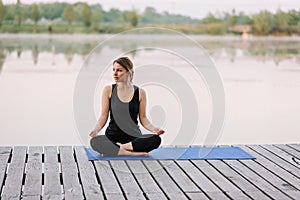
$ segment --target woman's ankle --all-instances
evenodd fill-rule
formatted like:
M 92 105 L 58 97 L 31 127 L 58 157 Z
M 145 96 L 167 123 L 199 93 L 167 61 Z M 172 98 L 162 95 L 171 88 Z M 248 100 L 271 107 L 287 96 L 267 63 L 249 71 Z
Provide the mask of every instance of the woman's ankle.
M 123 148 L 120 148 L 118 154 L 118 156 L 144 156 L 148 157 L 149 155 L 149 153 L 145 152 L 135 152 L 129 151 Z
M 126 143 L 121 146 L 128 151 L 133 151 L 133 147 L 131 142 L 127 143 Z

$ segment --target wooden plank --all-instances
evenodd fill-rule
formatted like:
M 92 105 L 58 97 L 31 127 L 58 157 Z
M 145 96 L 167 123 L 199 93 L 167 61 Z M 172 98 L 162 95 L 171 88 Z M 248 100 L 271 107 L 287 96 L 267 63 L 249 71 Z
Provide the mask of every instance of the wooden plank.
M 300 183 L 298 166 L 291 163 L 290 159 L 299 153 L 297 149 L 287 145 L 271 145 L 242 147 L 257 158 L 256 160 L 228 161 L 135 161 L 94 161 L 96 172 L 95 171 L 92 162 L 87 161 L 83 147 L 75 147 L 75 158 L 72 147 L 59 147 L 59 156 L 56 147 L 44 147 L 45 159 L 44 167 L 45 179 L 44 193 L 42 197 L 42 147 L 28 147 L 28 160 L 26 165 L 26 147 L 15 147 L 11 153 L 11 148 L 4 149 L 0 146 L 0 180 L 3 184 L 1 199 L 61 199 L 131 199 L 229 199 L 264 199 L 268 198 L 277 199 L 300 199 L 299 183 Z M 61 159 L 61 166 L 62 178 L 65 196 L 62 195 L 60 176 L 60 167 L 58 155 Z M 11 155 L 11 163 L 7 162 Z M 22 192 L 22 182 L 25 183 Z M 103 189 L 104 195 L 100 190 Z
M 150 199 L 156 199 L 160 200 L 163 199 L 167 199 L 163 192 L 161 190 L 155 182 L 151 176 L 146 168 L 140 160 L 128 160 L 127 163 L 130 169 L 131 170 L 142 189 L 146 196 Z
M 299 178 L 300 177 L 300 173 L 299 164 L 295 163 L 293 160 L 294 157 L 290 154 L 286 152 L 279 148 L 278 148 L 273 145 L 264 145 L 260 147 L 262 147 L 275 155 L 281 159 L 272 160 L 278 165 L 287 170 L 291 173 L 295 175 Z M 265 154 L 264 157 L 266 157 Z
M 157 183 L 167 196 L 171 199 L 187 199 L 187 197 L 182 191 L 176 184 L 172 179 L 164 170 L 162 167 L 157 161 L 153 160 L 144 160 L 143 162 L 146 167 L 151 174 L 153 176 Z
M 247 161 L 243 161 L 245 164 L 250 163 L 251 165 L 250 167 L 257 173 L 271 184 L 279 191 L 293 198 L 294 194 L 295 195 L 297 196 L 300 191 L 297 191 L 296 187 L 292 184 L 299 184 L 299 179 L 293 175 L 283 169 L 272 162 L 272 161 L 268 160 L 253 150 L 254 149 L 249 148 L 255 146 L 253 145 L 249 147 L 248 148 L 248 152 L 255 156 L 257 158 L 256 162 L 251 163 Z
M 194 192 L 198 193 L 202 192 L 184 172 L 174 161 L 168 160 L 163 160 L 159 162 L 161 163 L 161 164 L 167 172 L 174 180 L 180 187 L 185 193 L 190 192 L 194 193 Z
M 292 160 L 292 156 L 289 154 L 278 148 L 271 145 L 267 145 L 261 146 L 251 145 L 250 148 L 258 153 L 262 156 L 278 166 L 287 171 L 294 177 L 295 176 L 298 178 L 296 179 L 300 178 L 300 168 L 299 168 L 294 165 L 290 163 L 291 162 L 293 162 Z M 289 158 L 290 160 L 291 161 L 289 163 L 287 160 L 285 160 Z M 297 180 L 298 183 L 300 180 Z M 300 187 L 300 183 L 299 183 L 299 187 Z
M 208 162 L 211 164 L 221 173 L 229 180 L 240 189 L 240 190 L 245 192 L 246 194 L 254 199 L 262 199 L 269 198 L 253 184 L 239 174 L 228 166 L 228 165 L 223 162 L 219 160 L 212 160 Z M 235 194 L 230 194 L 233 195 Z M 255 196 L 250 196 L 253 195 Z
M 299 168 L 300 168 L 300 152 L 299 147 L 300 145 L 298 144 L 294 144 L 280 145 L 281 144 L 275 146 L 286 152 L 292 156 L 292 163 Z
M 30 197 L 34 198 L 43 196 L 42 195 L 42 161 L 43 147 L 30 146 L 28 149 L 28 159 L 27 164 L 25 170 L 26 175 L 25 178 L 25 182 L 23 190 L 23 198 L 26 197 L 30 198 Z
M 295 149 L 300 152 L 300 144 L 288 144 L 287 146 L 291 147 Z
M 0 195 L 1 193 L 4 182 L 4 180 L 6 172 L 8 165 L 8 161 L 11 155 L 12 148 L 10 147 L 0 147 Z
M 97 160 L 98 161 L 94 161 L 94 163 L 100 182 L 101 185 L 104 192 L 105 197 L 107 198 L 114 199 L 114 197 L 117 197 L 122 196 L 123 198 L 123 193 L 121 189 L 110 165 L 109 161 Z
M 209 199 L 205 194 L 201 192 L 197 192 L 193 193 L 187 192 L 189 193 L 186 193 L 189 198 L 189 199 L 194 200 L 208 200 Z
M 39 200 L 42 198 L 39 196 L 26 196 L 21 199 L 23 200 Z M 52 199 L 51 198 L 51 200 L 52 200 Z
M 108 193 L 106 194 L 105 195 L 106 199 L 109 200 L 116 200 L 125 199 L 124 195 L 123 194 L 113 193 Z
M 266 159 L 271 157 L 269 156 L 265 157 L 262 153 L 268 153 L 263 150 L 264 151 L 259 151 L 259 149 L 255 148 L 248 148 L 248 150 L 247 151 L 259 158 L 257 161 L 259 163 L 268 170 L 272 172 L 276 175 L 280 177 L 286 181 L 287 183 L 288 184 L 285 183 L 283 188 L 280 189 L 287 190 L 295 190 L 296 188 L 300 188 L 300 179 L 292 173 L 289 172 L 293 170 L 290 170 L 287 165 L 286 168 L 282 168 L 277 162 L 271 159 Z M 294 165 L 290 165 L 288 166 L 292 166 Z
M 275 145 L 273 146 L 275 146 L 290 154 L 294 157 L 298 159 L 299 161 L 300 159 L 300 152 L 296 149 L 295 148 L 295 147 L 291 145 L 277 144 Z
M 82 190 L 79 179 L 77 165 L 75 161 L 73 152 L 73 148 L 69 146 L 60 146 L 59 149 L 60 156 L 61 160 L 62 174 L 63 183 L 65 198 L 66 200 L 71 199 L 71 200 L 84 199 L 83 193 Z
M 43 199 L 50 199 L 59 200 L 63 198 L 62 190 L 62 186 L 60 180 L 60 166 L 58 158 L 58 151 L 56 146 L 45 146 L 44 149 L 44 190 Z
M 239 164 L 237 168 L 238 172 L 262 189 L 263 193 L 264 192 L 272 198 L 275 199 L 290 199 L 286 192 L 283 192 L 282 189 L 288 189 L 288 187 L 284 187 L 286 183 L 289 186 L 285 181 L 281 179 L 271 172 L 258 163 L 261 159 L 262 158 L 258 156 L 256 160 L 255 161 L 249 160 L 243 160 L 239 161 L 244 165 Z M 248 151 L 251 150 L 245 146 L 241 146 L 244 150 L 251 154 L 256 155 L 252 151 Z M 233 168 L 235 167 L 234 164 L 230 161 L 225 161 Z M 282 185 L 279 184 L 284 184 Z
M 187 160 L 177 160 L 176 163 L 183 169 L 184 169 L 186 174 L 192 179 L 195 184 L 197 184 L 200 189 L 212 199 L 229 199 L 211 180 L 201 172 L 198 168 L 193 165 L 193 163 Z
M 26 155 L 27 147 L 22 146 L 18 146 L 13 148 L 11 162 L 7 171 L 7 176 L 6 178 L 4 187 L 1 195 L 1 199 L 20 199 L 21 197 L 22 182 L 24 174 L 25 164 Z
M 235 192 L 229 192 L 231 191 L 225 193 L 231 198 L 234 199 L 249 199 L 249 200 L 251 199 L 248 195 L 241 191 Z
M 165 193 L 159 192 L 157 193 L 145 193 L 145 195 L 147 199 L 156 200 L 167 199 L 165 195 L 163 194 Z
M 131 200 L 144 200 L 145 198 L 145 196 L 141 193 L 137 193 L 135 194 L 131 193 L 127 193 L 126 195 L 126 199 Z
M 293 199 L 298 200 L 300 199 L 300 196 L 299 187 L 298 190 L 290 191 L 288 191 L 288 195 L 292 197 Z
M 79 174 L 81 181 L 85 198 L 87 200 L 93 200 L 98 199 L 96 200 L 104 199 L 104 197 L 100 189 L 100 185 L 98 183 L 96 178 L 96 174 L 93 166 L 91 162 L 89 161 L 88 160 L 85 152 L 84 147 L 75 147 L 75 155 L 76 155 L 79 172 Z
M 214 200 L 217 199 L 215 200 L 223 199 L 221 200 L 226 199 L 232 199 L 228 197 L 225 193 L 217 192 L 207 192 L 206 194 L 210 197 L 209 198 Z
M 233 169 L 238 173 L 249 181 L 253 184 L 254 184 L 261 189 L 261 191 L 271 198 L 276 199 L 291 199 L 284 194 L 259 175 L 256 171 L 251 169 L 252 164 L 250 163 L 243 164 L 241 161 L 231 160 L 226 160 L 225 162 Z M 254 163 L 256 161 L 250 161 Z
M 227 195 L 230 195 L 231 193 L 231 197 L 234 198 L 238 196 L 239 198 L 243 198 L 247 199 L 248 198 L 245 194 L 241 193 L 243 192 L 228 180 L 220 173 L 214 168 L 206 161 L 202 160 L 192 160 L 192 161 L 202 172 L 208 176 L 210 180 L 212 180 L 224 193 L 225 191 Z
M 262 192 L 260 191 L 253 191 L 255 192 L 251 191 L 248 191 L 246 192 L 248 196 L 249 196 L 253 199 L 271 199 L 268 195 L 264 194 L 265 196 L 265 198 L 261 198 L 262 196 Z
M 134 197 L 139 198 L 143 198 L 143 192 L 136 181 L 127 165 L 126 165 L 125 161 L 121 160 L 112 160 L 111 162 L 110 160 L 111 167 L 112 167 L 117 178 L 125 194 L 128 199 Z

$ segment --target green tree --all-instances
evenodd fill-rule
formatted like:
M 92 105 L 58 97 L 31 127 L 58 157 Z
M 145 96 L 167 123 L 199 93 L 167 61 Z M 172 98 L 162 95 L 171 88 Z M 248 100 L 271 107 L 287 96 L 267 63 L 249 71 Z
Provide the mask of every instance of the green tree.
M 71 26 L 73 21 L 74 21 L 75 16 L 74 13 L 75 15 L 73 8 L 72 4 L 71 6 L 70 4 L 69 6 L 65 8 L 63 15 L 64 19 L 67 20 L 69 27 Z
M 239 12 L 238 16 L 237 17 L 237 22 L 235 23 L 240 24 L 253 24 L 253 22 L 251 18 L 243 13 L 244 12 Z
M 124 11 L 123 14 L 123 19 L 128 22 L 133 26 L 136 27 L 138 23 L 138 15 L 136 11 L 134 10 L 130 10 L 132 11 Z
M 215 35 L 224 35 L 226 32 L 226 26 L 225 28 L 224 23 L 214 23 L 206 25 L 206 31 L 208 34 Z
M 94 28 L 98 28 L 100 23 L 101 23 L 102 19 L 103 16 L 101 11 L 99 10 L 93 10 L 92 13 L 92 23 Z
M 261 35 L 265 35 L 270 34 L 273 30 L 275 26 L 275 21 L 273 16 L 270 12 L 265 10 L 266 11 L 261 11 L 261 12 L 253 16 L 253 29 L 254 33 Z
M 6 56 L 5 52 L 5 49 L 3 45 L 2 46 L 2 42 L 0 42 L 0 73 L 1 73 L 3 65 L 5 60 L 5 54 Z
M 41 16 L 39 17 L 44 18 L 50 20 L 58 19 L 59 18 L 63 17 L 63 13 L 65 9 L 69 4 L 67 3 L 59 3 L 55 2 L 57 3 L 47 3 L 39 4 L 39 8 Z
M 16 11 L 17 19 L 17 23 L 19 27 L 21 25 L 23 20 L 22 9 L 20 0 L 17 0 Z
M 152 23 L 156 21 L 159 17 L 162 17 L 156 12 L 155 8 L 151 7 L 146 7 L 141 17 L 141 23 L 149 23 L 153 22 Z
M 300 21 L 299 21 L 296 27 L 296 31 L 297 31 L 299 35 L 300 33 Z
M 5 11 L 4 20 L 7 21 L 13 22 L 15 19 L 14 11 L 12 7 L 10 6 L 5 6 Z
M 286 32 L 289 25 L 289 19 L 290 19 L 288 14 L 284 12 L 279 9 L 276 13 L 275 16 L 275 26 L 277 31 L 280 32 Z
M 4 19 L 5 8 L 3 4 L 2 0 L 0 0 L 0 27 L 1 27 L 3 19 Z
M 295 10 L 292 10 L 288 12 L 289 20 L 289 33 L 294 34 L 298 34 L 296 33 L 300 34 L 300 9 L 299 11 Z
M 73 4 L 74 17 L 74 21 L 81 22 L 82 22 L 82 7 L 83 9 L 82 3 L 78 2 L 80 3 L 77 3 Z
M 226 24 L 230 25 L 231 26 L 236 25 L 238 20 L 238 16 L 236 14 L 235 9 L 232 9 L 231 13 L 226 13 L 225 20 Z
M 92 21 L 92 13 L 90 8 L 88 4 L 84 3 L 81 5 L 83 5 L 82 14 L 82 20 L 85 26 L 89 27 L 91 25 Z
M 289 25 L 297 25 L 298 23 L 299 21 L 300 23 L 300 9 L 299 11 L 295 10 L 292 10 L 288 12 L 289 20 Z
M 105 22 L 111 23 L 122 22 L 123 18 L 122 16 L 122 12 L 120 10 L 112 8 L 112 10 L 111 8 L 108 12 L 104 12 L 103 19 L 104 23 Z
M 213 13 L 209 12 L 206 16 L 207 17 L 204 17 L 201 21 L 201 23 L 206 24 L 216 23 L 220 23 L 222 20 L 216 17 L 215 17 Z
M 35 25 L 37 25 L 37 23 L 39 19 L 39 15 L 40 15 L 38 6 L 35 2 L 32 6 L 32 12 L 31 12 L 33 20 L 34 20 Z

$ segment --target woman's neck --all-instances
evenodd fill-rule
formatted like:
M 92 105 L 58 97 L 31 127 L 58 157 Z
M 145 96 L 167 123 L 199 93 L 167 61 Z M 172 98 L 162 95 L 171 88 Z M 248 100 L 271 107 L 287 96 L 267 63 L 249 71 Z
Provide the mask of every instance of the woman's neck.
M 118 87 L 119 88 L 123 90 L 124 88 L 124 90 L 129 89 L 133 88 L 132 87 L 132 83 L 130 82 L 119 82 L 117 83 Z

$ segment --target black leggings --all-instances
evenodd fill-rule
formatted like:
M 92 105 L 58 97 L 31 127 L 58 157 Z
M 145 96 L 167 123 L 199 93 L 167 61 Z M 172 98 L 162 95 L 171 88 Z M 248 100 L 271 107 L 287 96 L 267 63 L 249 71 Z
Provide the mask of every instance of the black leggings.
M 94 137 L 90 140 L 90 144 L 93 150 L 94 150 L 105 156 L 116 156 L 118 155 L 119 147 L 120 146 L 115 143 L 118 142 L 123 143 L 132 142 L 133 150 L 135 152 L 149 152 L 154 149 L 158 148 L 161 143 L 161 139 L 160 136 L 153 134 L 145 134 L 139 137 L 133 137 L 131 141 L 125 141 L 127 142 L 121 141 L 115 141 L 111 140 L 105 135 L 99 135 L 95 137 Z

